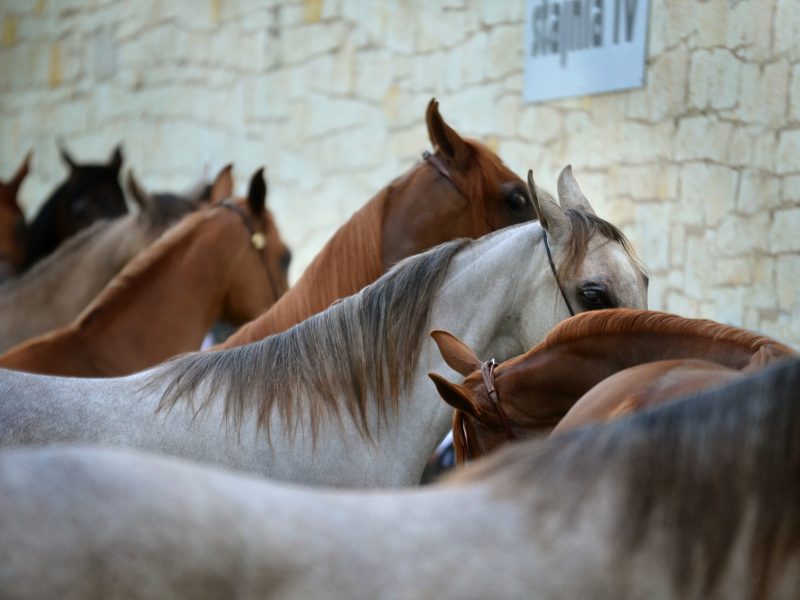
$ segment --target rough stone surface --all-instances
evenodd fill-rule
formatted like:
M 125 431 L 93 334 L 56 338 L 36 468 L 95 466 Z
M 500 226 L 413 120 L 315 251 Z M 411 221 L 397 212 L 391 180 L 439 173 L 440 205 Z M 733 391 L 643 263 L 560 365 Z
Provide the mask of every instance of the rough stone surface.
M 54 142 L 60 136 L 80 160 L 105 160 L 117 142 L 123 142 L 127 161 L 148 188 L 181 190 L 233 160 L 240 193 L 254 169 L 267 164 L 271 206 L 296 258 L 290 275 L 295 279 L 334 230 L 386 183 L 412 165 L 429 145 L 423 117 L 427 100 L 436 95 L 446 118 L 464 134 L 485 140 L 521 176 L 532 168 L 539 184 L 553 189 L 560 169 L 568 162 L 600 214 L 626 229 L 651 271 L 650 307 L 711 318 L 765 332 L 800 348 L 800 46 L 800 3 L 780 0 L 651 2 L 645 89 L 526 105 L 521 102 L 524 3 L 516 0 L 459 0 L 380 2 L 357 0 L 93 0 L 0 0 L 0 178 L 9 176 L 29 148 L 34 150 L 34 170 L 20 193 L 30 215 L 64 174 Z

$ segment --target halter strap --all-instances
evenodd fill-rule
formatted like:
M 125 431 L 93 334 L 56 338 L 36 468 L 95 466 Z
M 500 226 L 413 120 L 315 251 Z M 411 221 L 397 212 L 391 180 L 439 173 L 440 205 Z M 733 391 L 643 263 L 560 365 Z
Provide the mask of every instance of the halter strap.
M 238 215 L 250 235 L 250 240 L 251 244 L 261 255 L 260 251 L 266 246 L 266 236 L 263 232 L 258 230 L 250 217 L 242 208 L 226 199 L 219 203 L 218 206 L 230 210 Z
M 568 309 L 571 316 L 575 316 L 575 313 L 563 288 L 559 278 L 557 272 L 552 256 L 548 241 L 547 231 L 543 230 L 544 234 L 543 238 L 549 264 L 551 270 L 563 299 Z
M 515 440 L 516 438 L 511 428 L 507 417 L 499 402 L 499 396 L 495 384 L 495 369 L 497 364 L 493 358 L 481 364 L 481 374 L 488 393 L 489 397 L 492 402 L 496 412 L 502 423 L 507 436 L 509 440 Z
M 469 199 L 460 189 L 445 165 L 438 157 L 425 149 L 422 154 L 422 158 L 433 166 L 442 176 L 448 180 L 458 193 L 466 199 Z

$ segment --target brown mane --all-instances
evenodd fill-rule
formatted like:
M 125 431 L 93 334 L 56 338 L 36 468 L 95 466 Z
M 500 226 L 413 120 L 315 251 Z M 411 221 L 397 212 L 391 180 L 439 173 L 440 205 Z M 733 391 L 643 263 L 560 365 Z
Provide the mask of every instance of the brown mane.
M 563 272 L 574 276 L 584 261 L 588 247 L 589 241 L 596 233 L 614 242 L 619 243 L 641 271 L 645 274 L 645 268 L 626 236 L 618 227 L 594 214 L 570 208 L 564 211 L 570 223 L 570 235 L 564 260 L 560 267 Z
M 555 326 L 547 335 L 543 341 L 522 356 L 526 356 L 551 347 L 589 337 L 613 334 L 636 333 L 654 333 L 704 337 L 716 342 L 727 342 L 757 351 L 763 347 L 768 347 L 782 354 L 789 355 L 795 354 L 793 349 L 770 338 L 752 333 L 745 330 L 704 319 L 689 319 L 668 313 L 653 311 L 623 308 L 581 313 Z
M 744 538 L 752 586 L 742 597 L 768 598 L 772 569 L 800 552 L 800 380 L 800 358 L 782 362 L 738 382 L 606 424 L 583 427 L 546 440 L 512 444 L 483 460 L 470 464 L 446 480 L 453 486 L 484 481 L 497 495 L 529 497 L 531 516 L 554 510 L 568 520 L 598 497 L 600 482 L 611 480 L 613 489 L 618 490 L 611 529 L 616 531 L 616 560 L 627 561 L 651 534 L 661 536 L 679 597 L 707 597 L 712 594 L 745 527 L 752 533 Z
M 219 348 L 231 348 L 247 343 L 257 341 L 269 335 L 281 332 L 328 307 L 333 301 L 353 294 L 376 280 L 383 274 L 382 251 L 384 218 L 388 201 L 398 184 L 411 177 L 420 169 L 430 167 L 423 160 L 382 189 L 338 229 L 306 269 L 298 281 L 266 313 L 240 329 Z M 488 210 L 486 199 L 490 197 L 496 185 L 508 172 L 500 158 L 477 140 L 464 140 L 472 152 L 474 165 L 460 176 L 466 184 L 458 186 L 467 196 L 472 215 L 474 231 L 489 231 L 497 228 L 493 212 Z
M 173 360 L 154 370 L 142 386 L 146 390 L 163 392 L 158 410 L 171 410 L 181 399 L 198 412 L 218 400 L 223 400 L 225 417 L 239 429 L 247 412 L 256 411 L 258 425 L 270 434 L 268 421 L 276 410 L 290 431 L 295 431 L 305 423 L 301 416 L 306 409 L 310 415 L 311 436 L 315 436 L 323 416 L 339 416 L 342 409 L 348 412 L 365 438 L 370 437 L 367 415 L 367 395 L 374 393 L 379 411 L 396 410 L 399 395 L 411 382 L 420 345 L 427 330 L 432 300 L 443 281 L 452 257 L 472 241 L 463 239 L 450 242 L 405 260 L 370 286 L 302 322 L 285 332 L 270 336 L 258 342 L 221 351 L 189 354 Z M 312 399 L 298 407 L 296 399 L 303 396 Z

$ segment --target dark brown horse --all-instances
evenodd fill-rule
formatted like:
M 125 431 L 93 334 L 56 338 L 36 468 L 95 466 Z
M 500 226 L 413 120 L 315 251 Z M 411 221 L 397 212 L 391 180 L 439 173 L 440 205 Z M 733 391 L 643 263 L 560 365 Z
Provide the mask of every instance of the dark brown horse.
M 464 139 L 444 121 L 439 112 L 438 103 L 433 98 L 427 107 L 426 120 L 429 136 L 435 151 L 380 191 L 336 232 L 293 287 L 269 311 L 234 334 L 221 347 L 228 348 L 246 344 L 285 330 L 308 317 L 325 309 L 336 300 L 358 292 L 402 259 L 454 238 L 466 237 L 475 238 L 502 227 L 535 219 L 535 213 L 525 183 L 485 146 L 477 141 Z
M 30 151 L 23 162 L 9 181 L 5 182 L 0 181 L 0 282 L 16 274 L 21 268 L 24 262 L 27 228 L 24 214 L 17 202 L 17 194 L 22 182 L 28 174 L 31 157 Z
M 128 211 L 123 192 L 119 183 L 119 173 L 123 159 L 121 149 L 118 145 L 107 164 L 77 164 L 64 148 L 60 148 L 61 157 L 69 167 L 70 173 L 45 202 L 29 226 L 28 231 L 25 262 L 26 269 L 58 247 L 64 240 L 102 218 L 120 216 Z
M 708 320 L 684 318 L 673 314 L 631 309 L 613 309 L 582 313 L 557 325 L 542 342 L 526 353 L 501 363 L 488 378 L 483 375 L 482 362 L 468 346 L 450 334 L 441 331 L 432 333 L 447 364 L 466 377 L 461 384 L 455 384 L 436 374 L 430 375 L 443 399 L 456 409 L 453 421 L 453 434 L 457 460 L 463 461 L 489 452 L 512 437 L 521 438 L 544 433 L 556 426 L 577 401 L 598 383 L 624 369 L 644 363 L 672 359 L 700 359 L 738 370 L 753 370 L 773 361 L 796 355 L 793 349 L 772 339 Z M 489 395 L 487 383 L 495 388 L 494 401 Z

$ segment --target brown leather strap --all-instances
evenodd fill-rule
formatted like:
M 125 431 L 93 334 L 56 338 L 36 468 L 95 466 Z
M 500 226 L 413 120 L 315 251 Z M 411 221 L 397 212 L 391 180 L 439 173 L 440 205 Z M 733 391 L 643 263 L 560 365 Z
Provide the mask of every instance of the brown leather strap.
M 467 199 L 469 199 L 460 189 L 442 161 L 434 154 L 426 150 L 422 154 L 423 159 L 432 165 L 441 175 L 447 179 L 460 195 Z
M 507 417 L 499 402 L 499 396 L 495 384 L 495 377 L 494 373 L 497 365 L 493 358 L 481 364 L 481 374 L 488 393 L 489 397 L 492 402 L 496 412 L 502 423 L 507 436 L 509 440 L 515 440 L 516 438 L 511 428 Z

